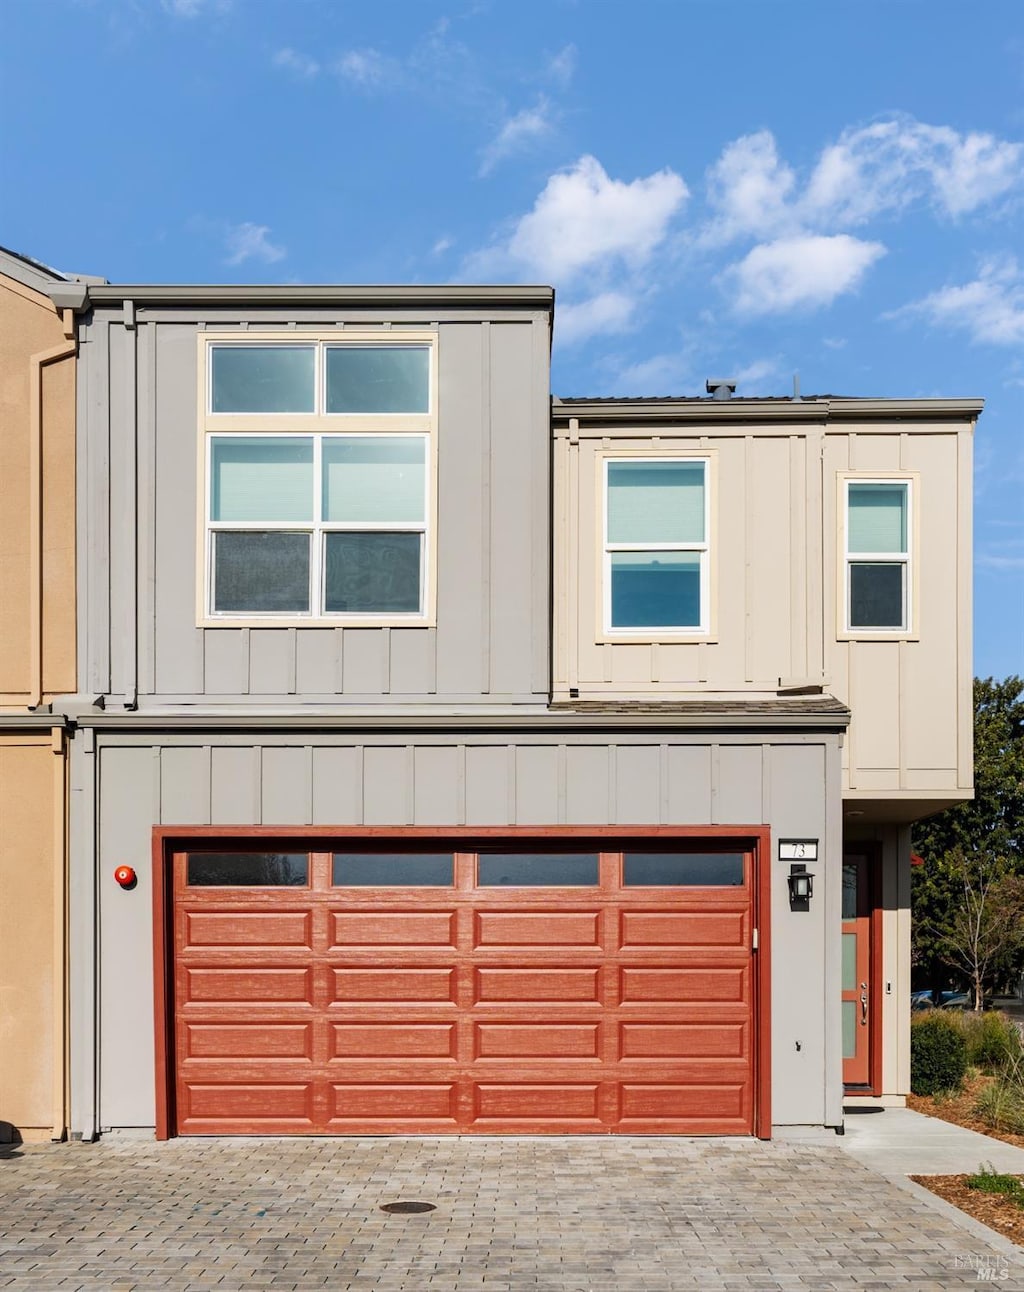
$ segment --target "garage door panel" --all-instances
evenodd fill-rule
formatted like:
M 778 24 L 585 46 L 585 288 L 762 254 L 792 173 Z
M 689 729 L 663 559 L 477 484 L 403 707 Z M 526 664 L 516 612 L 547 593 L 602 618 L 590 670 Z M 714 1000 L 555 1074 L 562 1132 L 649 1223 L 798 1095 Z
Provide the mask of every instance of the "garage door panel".
M 387 946 L 456 948 L 456 913 L 452 911 L 361 911 L 349 912 L 333 910 L 331 914 L 332 934 L 331 951 L 354 946 Z
M 749 935 L 747 928 L 747 910 L 741 909 L 724 911 L 624 911 L 621 915 L 621 948 L 626 949 L 652 946 L 663 947 L 748 947 Z
M 621 999 L 625 1002 L 732 1002 L 741 1003 L 750 998 L 747 967 L 697 968 L 662 968 L 626 967 L 621 970 Z
M 474 1052 L 479 1059 L 597 1059 L 599 1052 L 600 1031 L 598 1023 L 506 1023 L 491 1022 L 476 1024 Z
M 244 1002 L 251 1004 L 306 1003 L 311 999 L 312 973 L 311 968 L 293 967 L 262 967 L 248 966 L 244 968 L 210 967 L 187 967 L 184 974 L 185 1000 L 191 1002 L 218 1003 Z
M 336 1023 L 331 1024 L 331 1058 L 344 1060 L 404 1058 L 455 1058 L 457 1031 L 455 1023 L 410 1022 L 397 1021 L 392 1023 L 370 1023 L 366 1022 Z
M 195 1023 L 186 1021 L 183 1029 L 184 1057 L 206 1059 L 274 1059 L 313 1058 L 313 1023 Z
M 294 947 L 312 949 L 312 913 L 308 911 L 262 911 L 240 912 L 236 910 L 203 910 L 185 911 L 184 930 L 184 948 L 231 947 L 244 948 Z
M 599 929 L 600 911 L 557 912 L 547 911 L 482 911 L 476 915 L 474 947 L 478 948 L 531 946 L 555 949 L 584 947 L 591 949 L 599 947 Z
M 744 1117 L 747 1086 L 743 1083 L 731 1084 L 727 1083 L 703 1084 L 623 1082 L 621 1095 L 623 1123 L 632 1119 L 663 1118 L 684 1121 L 690 1118 L 709 1118 L 740 1119 Z
M 442 1120 L 454 1123 L 456 1118 L 457 1083 L 451 1082 L 419 1083 L 410 1082 L 387 1084 L 365 1083 L 332 1083 L 330 1090 L 332 1105 L 329 1115 L 332 1122 L 379 1119 L 383 1121 L 390 1121 L 397 1118 L 409 1123 L 422 1119 L 433 1121 Z
M 623 1023 L 620 1028 L 620 1054 L 623 1059 L 745 1058 L 750 1055 L 747 1022 L 739 1020 L 732 1023 L 718 1022 L 696 1023 L 667 1023 L 649 1022 Z
M 552 967 L 539 968 L 479 968 L 475 975 L 475 1000 L 482 1002 L 510 1001 L 543 1004 L 573 1001 L 600 1003 L 601 974 L 597 967 L 583 968 Z
M 599 1121 L 599 1082 L 585 1083 L 535 1083 L 517 1082 L 500 1083 L 480 1082 L 476 1090 L 476 1115 L 477 1119 L 498 1118 L 505 1120 L 520 1119 L 525 1122 L 576 1120 L 581 1119 Z
M 233 1082 L 202 1082 L 188 1083 L 186 1087 L 185 1117 L 224 1120 L 257 1120 L 261 1122 L 277 1119 L 291 1119 L 313 1122 L 313 1083 Z
M 455 1003 L 455 989 L 456 977 L 454 969 L 440 967 L 375 969 L 358 967 L 333 968 L 333 999 L 337 1002 L 391 1002 L 395 1001 Z

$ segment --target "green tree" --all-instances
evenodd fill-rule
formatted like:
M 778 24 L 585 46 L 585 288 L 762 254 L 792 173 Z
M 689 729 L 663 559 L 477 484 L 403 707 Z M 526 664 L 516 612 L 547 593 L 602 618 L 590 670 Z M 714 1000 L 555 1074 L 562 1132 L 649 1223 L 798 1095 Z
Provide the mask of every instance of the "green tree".
M 950 977 L 973 977 L 961 954 L 954 953 L 949 941 L 950 931 L 957 928 L 959 942 L 970 941 L 970 908 L 973 900 L 975 934 L 980 933 L 978 898 L 970 899 L 969 892 L 985 892 L 979 909 L 991 908 L 991 885 L 1024 875 L 1024 681 L 1016 675 L 1003 680 L 974 679 L 974 732 L 975 796 L 914 827 L 913 847 L 926 863 L 915 869 L 912 898 L 914 966 L 923 984 L 937 989 Z M 986 956 L 986 976 L 989 983 L 1018 969 L 1023 949 L 1009 926 L 1000 952 Z M 982 884 L 979 876 L 992 876 Z M 982 941 L 988 941 L 994 926 Z

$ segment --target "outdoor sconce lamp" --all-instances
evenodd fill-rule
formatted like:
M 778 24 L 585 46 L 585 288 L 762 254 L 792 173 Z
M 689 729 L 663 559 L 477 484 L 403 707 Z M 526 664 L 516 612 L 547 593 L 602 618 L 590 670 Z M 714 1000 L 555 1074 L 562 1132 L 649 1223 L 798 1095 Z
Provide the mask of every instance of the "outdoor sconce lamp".
M 787 879 L 791 904 L 802 903 L 808 903 L 813 894 L 813 884 L 814 874 L 806 871 L 806 866 L 801 864 L 792 864 Z

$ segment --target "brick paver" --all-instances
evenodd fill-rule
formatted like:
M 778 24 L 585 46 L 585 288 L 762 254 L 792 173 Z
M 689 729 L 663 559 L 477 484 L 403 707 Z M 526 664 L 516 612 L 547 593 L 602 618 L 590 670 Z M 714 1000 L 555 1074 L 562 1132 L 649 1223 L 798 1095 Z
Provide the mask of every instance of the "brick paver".
M 376 1292 L 598 1292 L 725 1292 L 975 1288 L 983 1281 L 1024 1292 L 1024 1267 L 836 1148 L 779 1142 L 646 1138 L 506 1138 L 128 1141 L 109 1137 L 96 1145 L 36 1146 L 0 1151 L 0 1289 L 46 1292 L 50 1289 L 157 1290 L 372 1289 Z M 437 1210 L 423 1215 L 387 1215 L 379 1205 L 401 1199 L 433 1202 Z

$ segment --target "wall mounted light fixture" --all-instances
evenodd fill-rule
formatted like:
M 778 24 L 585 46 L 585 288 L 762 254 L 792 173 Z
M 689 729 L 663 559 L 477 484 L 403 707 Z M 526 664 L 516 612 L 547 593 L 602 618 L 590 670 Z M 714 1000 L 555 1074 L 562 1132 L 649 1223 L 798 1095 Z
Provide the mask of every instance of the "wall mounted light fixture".
M 807 871 L 804 864 L 792 864 L 787 879 L 791 905 L 802 904 L 805 910 L 813 894 L 813 884 L 814 874 Z

